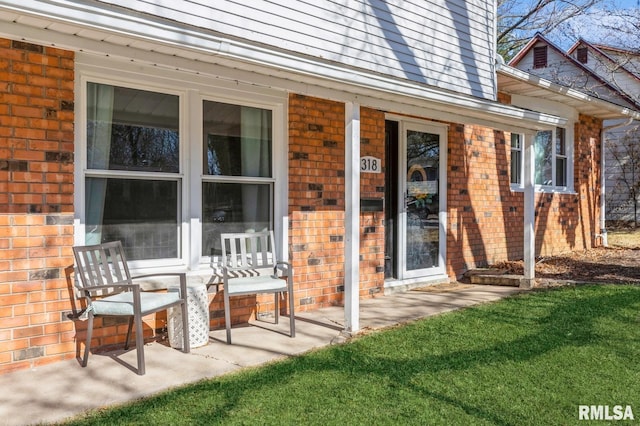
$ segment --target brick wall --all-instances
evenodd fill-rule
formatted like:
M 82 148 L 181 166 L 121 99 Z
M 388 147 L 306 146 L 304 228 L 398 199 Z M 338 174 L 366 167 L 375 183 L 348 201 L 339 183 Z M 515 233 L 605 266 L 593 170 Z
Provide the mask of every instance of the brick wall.
M 600 232 L 599 226 L 600 210 L 600 178 L 601 174 L 600 159 L 600 133 L 602 126 L 602 121 L 589 116 L 580 115 L 579 120 L 575 126 L 574 155 L 574 184 L 575 194 L 538 194 L 536 198 L 536 253 L 542 256 L 548 256 L 572 250 L 585 250 L 601 245 L 601 240 L 594 235 Z
M 509 167 L 510 161 L 510 134 L 476 126 L 454 124 L 449 127 L 448 190 L 448 213 L 447 272 L 451 278 L 460 277 L 466 270 L 489 265 L 505 260 L 519 260 L 523 258 L 523 245 L 524 197 L 522 192 L 511 192 L 510 187 Z M 537 193 L 535 203 L 536 256 L 547 256 L 569 251 L 592 248 L 602 243 L 594 235 L 599 232 L 600 198 L 600 133 L 602 121 L 582 114 L 575 126 L 574 194 L 550 193 Z
M 345 174 L 344 170 L 345 154 L 345 109 L 342 103 L 292 94 L 289 104 L 289 202 L 291 251 L 292 261 L 296 274 L 296 297 L 302 311 L 342 303 L 344 291 L 344 244 Z M 361 270 L 360 295 L 366 297 L 382 291 L 384 276 L 384 243 L 383 212 L 361 214 Z M 361 156 L 370 155 L 384 159 L 384 114 L 373 110 L 361 109 Z M 367 174 L 361 176 L 361 197 L 382 198 L 384 194 L 384 174 Z
M 506 143 L 505 133 L 482 127 L 453 124 L 449 126 L 448 141 L 448 205 L 447 272 L 452 278 L 458 277 L 468 269 L 486 266 L 501 260 L 522 258 L 523 237 L 522 194 L 510 192 L 509 167 L 510 145 Z
M 0 39 L 0 373 L 48 363 L 75 356 L 74 330 L 73 323 L 64 317 L 71 304 L 65 272 L 65 268 L 72 264 L 71 247 L 73 240 L 73 197 L 74 53 L 5 39 Z

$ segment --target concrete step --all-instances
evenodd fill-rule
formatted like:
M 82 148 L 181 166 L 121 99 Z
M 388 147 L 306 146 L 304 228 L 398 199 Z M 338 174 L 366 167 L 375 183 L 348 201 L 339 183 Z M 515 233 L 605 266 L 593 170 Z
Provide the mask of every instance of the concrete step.
M 472 284 L 505 286 L 520 287 L 524 278 L 522 275 L 508 274 L 506 270 L 485 268 L 483 269 L 476 269 L 467 271 L 464 275 Z

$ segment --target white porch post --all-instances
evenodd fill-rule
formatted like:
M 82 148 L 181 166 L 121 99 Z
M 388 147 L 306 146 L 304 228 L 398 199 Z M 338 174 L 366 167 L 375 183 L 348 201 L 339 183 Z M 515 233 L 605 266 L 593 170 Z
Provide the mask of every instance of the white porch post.
M 360 195 L 360 105 L 349 101 L 345 106 L 345 245 L 344 299 L 345 319 L 345 333 L 351 333 L 359 331 L 359 261 Z
M 524 215 L 524 279 L 521 285 L 524 288 L 532 288 L 534 284 L 535 274 L 535 188 L 534 173 L 535 151 L 534 142 L 535 134 L 527 132 L 524 136 Z

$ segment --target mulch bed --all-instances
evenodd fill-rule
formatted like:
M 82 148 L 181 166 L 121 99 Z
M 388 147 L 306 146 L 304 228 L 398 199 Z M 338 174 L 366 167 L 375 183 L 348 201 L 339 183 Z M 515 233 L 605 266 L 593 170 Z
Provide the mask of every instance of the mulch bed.
M 555 256 L 540 258 L 536 259 L 535 275 L 539 286 L 550 285 L 556 283 L 569 281 L 573 282 L 624 283 L 640 284 L 640 248 L 631 248 L 601 247 L 588 250 L 567 253 Z M 506 261 L 490 266 L 497 269 L 505 270 L 510 274 L 523 275 L 523 261 Z

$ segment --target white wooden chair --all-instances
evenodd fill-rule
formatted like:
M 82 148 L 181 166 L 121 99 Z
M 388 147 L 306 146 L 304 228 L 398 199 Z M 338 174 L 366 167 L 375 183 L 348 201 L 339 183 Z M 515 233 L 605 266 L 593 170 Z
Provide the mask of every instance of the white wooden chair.
M 190 353 L 188 320 L 186 274 L 180 273 L 149 274 L 131 278 L 121 241 L 117 241 L 96 245 L 72 247 L 76 261 L 78 279 L 75 284 L 83 294 L 86 301 L 86 311 L 88 318 L 87 334 L 82 366 L 86 367 L 88 359 L 93 329 L 93 320 L 95 316 L 129 316 L 129 322 L 125 345 L 125 350 L 129 349 L 129 341 L 134 323 L 136 328 L 137 371 L 139 375 L 145 375 L 143 327 L 142 316 L 180 305 L 183 319 L 183 352 Z M 145 292 L 132 280 L 166 275 L 180 277 L 180 292 Z
M 279 297 L 284 291 L 288 293 L 290 337 L 295 337 L 294 301 L 293 286 L 293 268 L 288 262 L 278 261 L 276 257 L 273 231 L 265 231 L 250 233 L 221 233 L 221 240 L 222 252 L 221 265 L 223 278 L 225 319 L 227 343 L 231 345 L 231 333 L 230 296 L 269 293 L 274 293 L 275 313 L 275 323 L 279 323 Z

